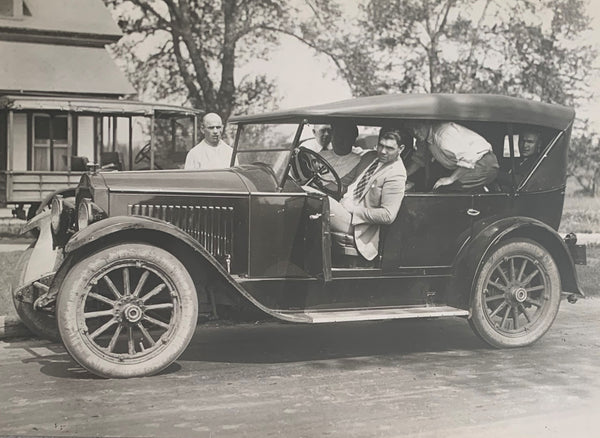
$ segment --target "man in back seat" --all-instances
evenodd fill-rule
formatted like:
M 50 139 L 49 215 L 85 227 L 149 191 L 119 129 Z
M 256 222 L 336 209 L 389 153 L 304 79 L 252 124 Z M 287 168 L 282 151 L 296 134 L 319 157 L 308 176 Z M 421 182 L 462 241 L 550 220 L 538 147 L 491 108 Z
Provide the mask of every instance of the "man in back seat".
M 527 129 L 520 133 L 518 142 L 519 152 L 519 158 L 514 168 L 514 179 L 517 186 L 528 176 L 537 161 L 541 146 L 541 135 L 537 130 Z M 503 189 L 508 190 L 512 185 L 513 178 L 512 173 L 513 169 L 511 168 L 506 172 L 501 172 L 498 176 L 498 182 Z

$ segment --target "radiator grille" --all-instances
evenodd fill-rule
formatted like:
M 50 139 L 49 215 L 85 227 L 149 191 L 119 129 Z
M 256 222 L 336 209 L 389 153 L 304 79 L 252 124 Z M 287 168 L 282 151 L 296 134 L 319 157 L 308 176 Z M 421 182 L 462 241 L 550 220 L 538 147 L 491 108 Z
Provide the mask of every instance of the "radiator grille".
M 128 206 L 128 214 L 147 216 L 163 220 L 172 224 L 183 230 L 199 242 L 213 255 L 217 257 L 224 257 L 232 254 L 234 239 L 234 208 L 230 206 L 181 206 L 165 205 L 137 204 Z

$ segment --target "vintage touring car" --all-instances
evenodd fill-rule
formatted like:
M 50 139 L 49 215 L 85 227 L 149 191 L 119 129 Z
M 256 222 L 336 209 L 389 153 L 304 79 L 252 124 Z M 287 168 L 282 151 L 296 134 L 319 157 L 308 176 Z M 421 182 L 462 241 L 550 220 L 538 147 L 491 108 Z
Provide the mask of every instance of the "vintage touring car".
M 72 358 L 91 372 L 104 377 L 129 377 L 155 374 L 177 359 L 191 339 L 200 318 L 242 318 L 252 312 L 295 323 L 325 323 L 408 318 L 465 317 L 481 338 L 494 347 L 521 347 L 535 342 L 551 327 L 563 297 L 572 302 L 584 295 L 578 286 L 574 263 L 585 259 L 585 248 L 577 245 L 574 235 L 565 240 L 557 233 L 565 194 L 567 155 L 574 114 L 572 109 L 500 95 L 394 95 L 367 97 L 299 109 L 232 118 L 237 130 L 231 168 L 220 170 L 92 173 L 82 176 L 74 200 L 55 197 L 50 211 L 33 219 L 25 229 L 40 228 L 40 238 L 24 255 L 14 286 L 15 302 L 29 325 L 49 336 L 59 336 Z M 374 137 L 381 128 L 392 129 L 410 120 L 453 121 L 480 133 L 491 144 L 505 178 L 474 191 L 434 193 L 428 172 L 410 184 L 395 222 L 382 226 L 378 257 L 368 264 L 357 252 L 350 235 L 342 239 L 332 239 L 328 195 L 306 188 L 307 184 L 335 196 L 341 192 L 340 176 L 326 159 L 299 146 L 310 134 L 311 124 L 356 125 L 362 139 Z M 519 149 L 520 135 L 534 129 L 542 142 L 524 176 L 515 171 L 524 158 Z M 336 150 L 341 156 L 350 150 Z

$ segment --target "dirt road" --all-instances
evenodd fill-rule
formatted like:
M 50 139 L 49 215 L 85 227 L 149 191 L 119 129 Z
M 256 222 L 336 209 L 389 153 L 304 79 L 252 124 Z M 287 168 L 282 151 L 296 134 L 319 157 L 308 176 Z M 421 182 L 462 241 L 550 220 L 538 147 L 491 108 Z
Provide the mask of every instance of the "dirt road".
M 404 321 L 323 326 L 280 325 L 275 323 L 199 329 L 187 352 L 160 376 L 122 381 L 97 379 L 77 366 L 59 345 L 37 340 L 15 340 L 0 343 L 0 434 L 105 436 L 294 437 L 398 437 L 409 436 L 434 437 L 548 437 L 552 436 L 595 437 L 600 433 L 600 299 L 590 299 L 571 305 L 563 301 L 557 320 L 545 337 L 533 347 L 517 350 L 492 350 L 477 339 L 463 319 Z

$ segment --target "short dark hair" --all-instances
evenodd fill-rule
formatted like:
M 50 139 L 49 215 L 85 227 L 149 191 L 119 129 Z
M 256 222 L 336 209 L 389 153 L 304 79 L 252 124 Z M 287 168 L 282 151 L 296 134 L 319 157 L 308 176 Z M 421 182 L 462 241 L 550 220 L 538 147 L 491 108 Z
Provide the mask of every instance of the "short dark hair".
M 357 125 L 351 121 L 347 120 L 338 120 L 333 122 L 330 126 L 334 132 L 340 132 L 345 131 L 348 135 L 348 137 L 354 137 L 354 138 L 358 137 L 359 133 Z
M 410 141 L 412 137 L 408 132 L 401 130 L 390 130 L 382 128 L 379 134 L 378 142 L 385 139 L 390 140 L 394 140 L 399 148 L 403 146 L 406 147 L 410 146 L 413 143 Z

